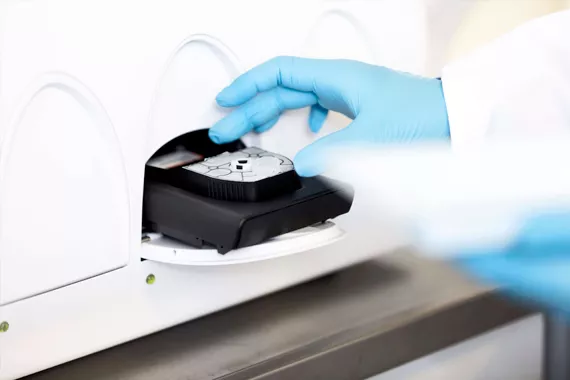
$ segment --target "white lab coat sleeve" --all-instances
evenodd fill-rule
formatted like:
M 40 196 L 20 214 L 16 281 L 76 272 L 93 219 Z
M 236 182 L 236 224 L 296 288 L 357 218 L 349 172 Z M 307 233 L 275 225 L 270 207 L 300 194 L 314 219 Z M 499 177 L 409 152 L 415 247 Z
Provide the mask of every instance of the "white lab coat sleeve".
M 533 20 L 445 67 L 442 73 L 442 83 L 448 111 L 452 142 L 454 146 L 462 147 L 490 138 L 503 138 L 544 136 L 553 133 L 570 132 L 570 11 L 564 11 Z

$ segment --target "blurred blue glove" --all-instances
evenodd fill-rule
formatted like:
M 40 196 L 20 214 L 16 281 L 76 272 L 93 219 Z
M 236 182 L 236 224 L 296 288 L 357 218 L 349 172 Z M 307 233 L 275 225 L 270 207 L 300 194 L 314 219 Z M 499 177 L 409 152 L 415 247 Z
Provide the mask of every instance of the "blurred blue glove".
M 506 293 L 521 299 L 535 302 L 547 309 L 570 316 L 570 215 L 566 214 L 559 215 L 546 215 L 532 219 L 526 226 L 518 239 L 505 249 L 495 252 L 475 252 L 455 261 L 456 265 L 479 280 L 494 286 L 502 288 Z
M 440 80 L 424 78 L 394 71 L 386 68 L 348 60 L 321 60 L 290 57 L 278 57 L 263 64 L 242 75 L 216 97 L 218 104 L 223 107 L 240 107 L 210 128 L 210 138 L 217 143 L 224 143 L 236 140 L 251 131 L 262 132 L 274 127 L 282 111 L 310 106 L 309 128 L 316 133 L 321 129 L 329 110 L 339 112 L 354 120 L 347 128 L 318 140 L 300 152 L 294 160 L 297 171 L 301 176 L 312 176 L 320 173 L 324 168 L 318 151 L 333 144 L 343 144 L 351 142 L 378 143 L 405 142 L 421 139 L 449 139 L 449 130 L 446 107 Z

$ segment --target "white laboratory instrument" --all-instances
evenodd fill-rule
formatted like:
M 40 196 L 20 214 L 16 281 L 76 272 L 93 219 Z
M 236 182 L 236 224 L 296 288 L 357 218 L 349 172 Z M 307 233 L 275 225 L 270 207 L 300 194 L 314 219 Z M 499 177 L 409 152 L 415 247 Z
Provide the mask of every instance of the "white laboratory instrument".
M 351 213 L 327 223 L 288 234 L 259 245 L 221 255 L 213 250 L 200 250 L 159 237 L 148 242 L 141 242 L 144 173 L 146 161 L 162 146 L 182 134 L 210 126 L 227 112 L 215 106 L 214 95 L 244 70 L 277 55 L 357 59 L 418 73 L 425 66 L 425 13 L 420 1 L 288 1 L 278 6 L 274 1 L 102 0 L 3 0 L 0 4 L 0 379 L 11 379 L 33 373 L 352 265 L 398 245 L 398 238 L 380 226 L 372 236 L 359 233 L 363 206 L 356 197 Z M 290 157 L 312 140 L 347 124 L 347 120 L 335 114 L 318 137 L 306 129 L 307 110 L 287 113 L 270 133 L 245 138 L 247 144 Z

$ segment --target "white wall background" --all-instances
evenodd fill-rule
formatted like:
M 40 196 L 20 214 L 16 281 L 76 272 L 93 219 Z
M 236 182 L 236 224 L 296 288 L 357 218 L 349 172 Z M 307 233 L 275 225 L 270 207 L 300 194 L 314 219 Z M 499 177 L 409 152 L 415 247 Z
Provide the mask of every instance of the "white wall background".
M 425 0 L 428 6 L 429 27 L 431 31 L 429 57 L 427 65 L 427 72 L 432 75 L 438 75 L 443 65 L 452 60 L 459 57 L 472 50 L 513 29 L 531 19 L 554 12 L 570 9 L 570 0 Z

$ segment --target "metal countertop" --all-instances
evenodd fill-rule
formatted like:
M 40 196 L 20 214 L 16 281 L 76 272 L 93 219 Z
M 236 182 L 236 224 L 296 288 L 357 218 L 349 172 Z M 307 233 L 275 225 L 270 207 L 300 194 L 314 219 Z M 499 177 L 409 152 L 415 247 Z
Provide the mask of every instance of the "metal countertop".
M 201 380 L 205 379 L 236 380 L 254 379 L 258 380 L 299 379 L 355 380 L 369 377 L 528 315 L 534 312 L 500 298 L 490 290 L 473 283 L 443 264 L 423 260 L 407 252 L 395 252 L 326 277 L 219 312 L 28 377 L 25 380 L 77 379 L 86 380 Z

